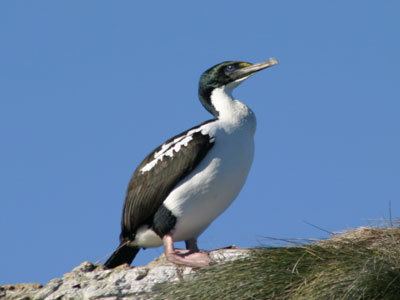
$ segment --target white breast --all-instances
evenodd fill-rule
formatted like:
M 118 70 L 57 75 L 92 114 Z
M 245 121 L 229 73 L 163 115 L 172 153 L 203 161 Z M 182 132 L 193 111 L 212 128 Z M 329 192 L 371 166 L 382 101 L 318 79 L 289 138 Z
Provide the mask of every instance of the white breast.
M 164 202 L 165 206 L 177 217 L 177 222 L 173 236 L 174 240 L 185 240 L 199 236 L 210 224 L 217 217 L 229 206 L 236 197 L 244 184 L 250 169 L 253 160 L 254 150 L 254 142 L 255 118 L 253 113 L 246 107 L 248 111 L 245 118 L 241 118 L 240 122 L 235 124 L 221 120 L 216 121 L 210 125 L 215 133 L 215 145 L 199 165 L 186 180 L 174 189 Z

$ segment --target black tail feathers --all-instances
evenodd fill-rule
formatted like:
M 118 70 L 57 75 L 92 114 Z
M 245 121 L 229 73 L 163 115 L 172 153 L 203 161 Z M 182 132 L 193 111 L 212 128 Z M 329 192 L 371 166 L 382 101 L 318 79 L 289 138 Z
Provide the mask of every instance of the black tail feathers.
M 140 248 L 128 246 L 126 243 L 122 243 L 113 253 L 105 263 L 104 266 L 109 269 L 114 268 L 125 263 L 130 264 L 131 264 L 133 260 L 137 254 L 139 252 Z

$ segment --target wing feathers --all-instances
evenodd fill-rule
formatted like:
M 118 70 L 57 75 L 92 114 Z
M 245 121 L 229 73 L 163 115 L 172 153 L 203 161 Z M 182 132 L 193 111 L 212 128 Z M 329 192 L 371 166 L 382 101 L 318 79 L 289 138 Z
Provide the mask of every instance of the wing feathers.
M 121 240 L 129 239 L 133 239 L 136 231 L 139 227 L 145 224 L 150 224 L 156 212 L 173 188 L 199 164 L 213 146 L 215 140 L 210 135 L 201 132 L 202 125 L 216 120 L 210 120 L 168 140 L 162 145 L 149 154 L 138 167 L 135 171 L 129 183 L 123 211 L 122 224 Z

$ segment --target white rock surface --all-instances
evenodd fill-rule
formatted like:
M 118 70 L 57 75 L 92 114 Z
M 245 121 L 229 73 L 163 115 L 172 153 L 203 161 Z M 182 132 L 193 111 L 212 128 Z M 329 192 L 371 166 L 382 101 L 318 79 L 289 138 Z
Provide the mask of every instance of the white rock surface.
M 37 284 L 21 284 L 0 286 L 0 299 L 11 299 L 26 300 L 31 299 L 35 300 L 84 299 L 120 300 L 131 299 L 151 299 L 156 284 L 171 282 L 171 283 L 183 280 L 190 280 L 191 277 L 196 274 L 197 270 L 189 267 L 178 266 L 170 263 L 162 256 L 145 266 L 135 267 L 130 267 L 126 265 L 110 270 L 106 270 L 101 266 L 97 266 L 89 262 L 84 262 L 70 272 L 65 274 L 62 278 L 57 278 L 50 281 L 44 286 Z M 219 264 L 238 259 L 247 257 L 251 251 L 245 249 L 221 249 L 210 252 L 210 257 L 213 264 Z

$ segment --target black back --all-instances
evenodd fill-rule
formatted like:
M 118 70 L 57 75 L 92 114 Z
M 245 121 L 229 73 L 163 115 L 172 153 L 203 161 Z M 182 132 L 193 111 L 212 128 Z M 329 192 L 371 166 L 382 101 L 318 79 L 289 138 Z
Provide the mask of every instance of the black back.
M 213 146 L 215 141 L 207 134 L 203 135 L 200 131 L 192 134 L 192 139 L 188 142 L 187 146 L 182 146 L 178 152 L 173 152 L 173 157 L 164 156 L 163 159 L 158 161 L 154 167 L 147 171 L 143 172 L 141 170 L 146 164 L 154 160 L 154 154 L 162 149 L 162 145 L 151 152 L 136 169 L 129 183 L 125 200 L 121 225 L 122 229 L 120 237 L 121 241 L 129 240 L 133 240 L 137 230 L 140 226 L 153 223 L 153 219 L 155 214 L 174 187 L 192 171 L 202 160 Z M 215 119 L 205 122 L 171 138 L 163 144 L 167 144 L 181 136 L 186 135 L 190 130 L 201 127 L 203 125 L 215 121 Z M 169 149 L 175 146 L 175 143 L 170 145 Z

